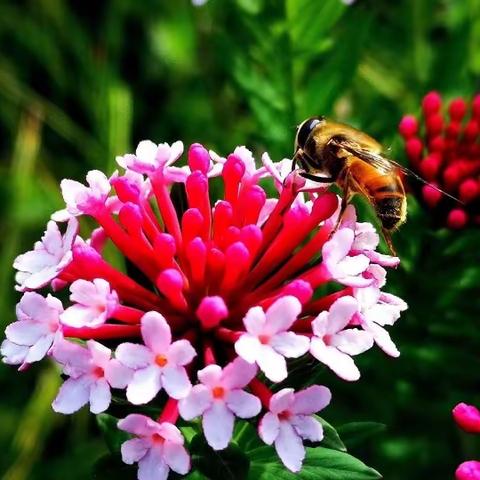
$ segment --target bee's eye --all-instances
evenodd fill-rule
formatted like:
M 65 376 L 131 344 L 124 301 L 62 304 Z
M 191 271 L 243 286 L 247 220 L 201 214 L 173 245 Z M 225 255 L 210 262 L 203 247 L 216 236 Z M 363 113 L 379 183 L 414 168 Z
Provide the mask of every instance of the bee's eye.
M 303 149 L 311 132 L 323 119 L 323 117 L 318 116 L 316 117 L 312 117 L 306 120 L 300 124 L 297 130 L 296 141 L 296 147 Z

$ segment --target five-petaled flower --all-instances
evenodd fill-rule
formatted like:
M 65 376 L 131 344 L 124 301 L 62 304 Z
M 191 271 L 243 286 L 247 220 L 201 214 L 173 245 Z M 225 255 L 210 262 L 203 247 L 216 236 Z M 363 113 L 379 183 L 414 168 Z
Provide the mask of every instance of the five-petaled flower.
M 138 462 L 140 480 L 165 478 L 170 469 L 180 474 L 189 471 L 189 462 L 182 437 L 174 425 L 179 414 L 187 421 L 200 416 L 203 432 L 212 449 L 225 449 L 232 438 L 235 417 L 249 420 L 270 408 L 261 423 L 260 434 L 267 443 L 274 443 L 283 462 L 292 470 L 299 471 L 304 454 L 302 440 L 319 441 L 322 437 L 321 425 L 311 416 L 330 402 L 329 389 L 317 385 L 297 393 L 288 388 L 272 395 L 273 384 L 288 379 L 288 359 L 297 359 L 298 369 L 312 361 L 311 354 L 348 381 L 360 376 L 351 357 L 371 347 L 374 341 L 390 355 L 399 354 L 384 327 L 393 324 L 406 306 L 401 300 L 380 290 L 386 285 L 386 268 L 398 265 L 398 258 L 376 252 L 380 238 L 369 223 L 359 223 L 352 205 L 338 221 L 339 196 L 291 171 L 291 159 L 274 162 L 264 153 L 261 166 L 244 146 L 224 158 L 196 143 L 188 149 L 187 164 L 176 164 L 183 152 L 183 143 L 159 144 L 143 140 L 134 153 L 116 158 L 121 169 L 109 177 L 97 170 L 87 173 L 87 186 L 70 179 L 61 182 L 66 208 L 54 214 L 40 243 L 16 259 L 18 289 L 26 292 L 17 308 L 18 321 L 8 327 L 1 351 L 5 362 L 24 367 L 48 354 L 60 364 L 68 377 L 53 404 L 54 410 L 70 414 L 89 402 L 92 413 L 104 412 L 110 405 L 112 389 L 140 412 L 148 402 L 149 412 L 162 409 L 157 422 L 141 415 L 130 415 L 118 425 L 138 437 L 125 443 L 121 452 L 126 463 Z M 50 286 L 55 291 L 70 288 L 70 302 L 64 306 L 54 297 L 28 291 Z M 96 224 L 89 238 L 79 236 L 79 221 L 84 217 Z M 125 262 L 109 263 L 112 246 L 124 257 Z M 272 182 L 279 195 L 269 195 L 264 183 Z M 213 198 L 212 181 L 216 193 L 223 189 L 221 197 Z M 55 222 L 67 222 L 61 230 Z
M 131 414 L 119 421 L 117 428 L 137 436 L 121 444 L 121 452 L 123 461 L 128 464 L 138 463 L 139 467 L 138 476 L 139 480 L 166 480 L 170 470 L 185 475 L 190 469 L 190 458 L 184 446 L 184 439 L 179 429 L 170 422 L 156 422 L 148 417 L 138 414 Z
M 269 445 L 274 444 L 276 451 L 284 465 L 293 472 L 298 472 L 301 468 L 305 453 L 305 448 L 302 440 L 308 440 L 316 443 L 323 439 L 323 428 L 321 424 L 313 415 L 327 406 L 331 399 L 330 389 L 322 386 L 314 385 L 296 393 L 290 388 L 283 389 L 270 397 L 269 410 L 260 421 L 259 428 L 259 434 L 263 441 Z
M 261 409 L 260 400 L 254 395 L 243 390 L 257 374 L 257 366 L 249 364 L 239 357 L 223 369 L 217 365 L 209 365 L 198 372 L 198 378 L 201 383 L 194 386 L 188 396 L 179 402 L 179 412 L 183 419 L 190 420 L 201 415 L 204 434 L 210 446 L 216 450 L 227 448 L 232 436 L 235 416 L 243 419 L 257 416 Z

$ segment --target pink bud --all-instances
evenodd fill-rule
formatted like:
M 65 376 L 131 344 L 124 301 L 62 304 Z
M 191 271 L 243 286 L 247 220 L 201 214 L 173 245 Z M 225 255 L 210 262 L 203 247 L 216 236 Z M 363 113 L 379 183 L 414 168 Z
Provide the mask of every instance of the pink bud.
M 441 199 L 442 195 L 442 193 L 437 190 L 430 185 L 424 185 L 422 189 L 422 194 L 426 204 L 430 207 L 433 208 L 438 204 Z
M 479 193 L 479 187 L 477 183 L 474 179 L 470 178 L 464 181 L 460 184 L 459 191 L 459 196 L 462 201 L 467 203 L 473 200 Z
M 209 297 L 204 297 L 201 301 L 199 306 L 197 309 L 196 314 L 202 323 L 202 326 L 206 329 L 210 329 L 218 326 L 223 319 L 227 318 L 228 314 L 228 309 L 222 297 L 216 296 L 211 296 Z
M 441 161 L 440 157 L 436 154 L 431 154 L 423 160 L 420 164 L 419 169 L 421 174 L 428 180 L 433 180 L 436 176 L 438 172 L 440 167 Z
M 458 183 L 459 182 L 461 177 L 461 173 L 459 167 L 456 165 L 452 165 L 448 167 L 447 167 L 443 173 L 444 180 L 445 184 L 447 187 L 447 189 L 451 189 L 455 188 Z
M 441 106 L 441 102 L 442 102 L 440 94 L 438 92 L 432 91 L 425 95 L 423 99 L 422 104 L 423 111 L 425 116 L 429 116 L 438 112 Z
M 199 171 L 203 173 L 203 174 L 207 174 L 210 164 L 210 156 L 207 150 L 199 143 L 195 143 L 190 146 L 188 153 L 188 162 L 189 166 L 192 171 Z
M 313 290 L 311 286 L 307 281 L 301 280 L 294 280 L 283 289 L 282 292 L 283 295 L 291 295 L 295 297 L 299 300 L 302 305 L 304 305 L 310 301 L 313 295 Z
M 138 206 L 138 205 L 129 202 L 124 205 L 120 210 L 119 214 L 119 218 L 120 222 L 128 232 L 134 233 L 140 231 L 142 227 L 142 215 Z
M 418 131 L 418 123 L 416 119 L 413 115 L 406 115 L 401 119 L 399 126 L 399 130 L 400 134 L 405 138 L 403 139 L 408 139 L 416 135 Z
M 480 462 L 476 461 L 468 461 L 461 464 L 457 469 L 455 475 L 456 480 L 480 480 Z
M 467 107 L 465 102 L 464 99 L 459 97 L 451 101 L 449 107 L 449 111 L 450 117 L 452 120 L 461 121 L 463 118 L 466 112 Z
M 435 136 L 441 133 L 442 130 L 444 125 L 443 118 L 440 114 L 436 113 L 431 115 L 427 117 L 425 122 L 428 135 L 431 136 Z
M 440 135 L 434 137 L 429 140 L 429 150 L 433 152 L 442 152 L 445 148 L 445 143 L 444 138 Z
M 451 210 L 447 218 L 447 227 L 454 229 L 460 229 L 464 227 L 467 223 L 468 217 L 464 210 L 459 208 L 454 208 L 456 209 Z
M 460 428 L 469 433 L 480 433 L 480 412 L 475 406 L 464 404 L 466 403 L 461 403 L 456 405 L 452 411 L 453 416 L 455 421 Z
M 477 94 L 474 98 L 472 102 L 472 113 L 475 118 L 480 118 L 480 94 Z
M 448 126 L 447 127 L 446 131 L 446 135 L 451 138 L 456 138 L 460 134 L 462 126 L 460 122 L 452 120 Z
M 423 147 L 422 143 L 420 139 L 416 137 L 414 137 L 407 140 L 405 148 L 406 150 L 407 156 L 413 161 L 417 161 L 420 157 L 422 153 Z
M 204 219 L 200 211 L 196 208 L 191 208 L 186 210 L 182 218 L 182 226 L 183 238 L 185 242 L 187 242 L 196 237 L 200 235 L 203 229 L 204 223 Z
M 467 124 L 464 130 L 464 136 L 465 140 L 469 141 L 473 141 L 478 134 L 479 132 L 478 123 L 474 120 L 470 120 Z

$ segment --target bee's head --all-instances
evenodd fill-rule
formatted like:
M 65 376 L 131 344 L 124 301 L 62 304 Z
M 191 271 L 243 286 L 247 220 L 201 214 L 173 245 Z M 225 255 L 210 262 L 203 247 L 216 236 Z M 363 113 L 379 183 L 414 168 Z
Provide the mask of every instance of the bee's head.
M 316 117 L 311 117 L 302 122 L 297 128 L 296 136 L 295 141 L 295 151 L 299 149 L 299 148 L 304 149 L 306 143 L 311 133 L 316 126 L 320 123 L 325 122 L 325 117 L 321 116 L 314 116 Z

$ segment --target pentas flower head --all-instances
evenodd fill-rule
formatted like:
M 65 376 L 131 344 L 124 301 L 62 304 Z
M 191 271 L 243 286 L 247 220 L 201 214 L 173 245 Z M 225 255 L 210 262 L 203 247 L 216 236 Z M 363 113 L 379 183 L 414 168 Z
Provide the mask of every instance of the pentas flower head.
M 127 463 L 138 462 L 141 480 L 164 478 L 170 469 L 181 474 L 190 469 L 181 435 L 175 427 L 178 410 L 186 422 L 200 416 L 204 435 L 213 449 L 225 449 L 231 441 L 235 417 L 250 420 L 267 410 L 259 435 L 274 445 L 288 468 L 298 471 L 304 454 L 302 439 L 321 441 L 321 427 L 310 415 L 327 405 L 331 397 L 327 387 L 315 386 L 297 394 L 291 389 L 272 395 L 270 389 L 279 381 L 289 382 L 289 359 L 305 357 L 305 363 L 316 358 L 344 379 L 355 380 L 360 375 L 351 357 L 377 344 L 391 355 L 399 355 L 385 328 L 394 324 L 406 306 L 401 300 L 380 290 L 386 285 L 386 268 L 398 265 L 399 259 L 377 252 L 379 237 L 370 224 L 357 222 L 354 207 L 349 207 L 343 218 L 338 219 L 339 197 L 313 182 L 308 183 L 292 170 L 290 159 L 274 162 L 265 154 L 259 167 L 248 149 L 240 147 L 224 158 L 195 143 L 188 149 L 187 164 L 177 165 L 183 150 L 183 143 L 159 144 L 143 140 L 134 153 L 116 159 L 124 172 L 116 172 L 109 178 L 99 170 L 87 173 L 87 185 L 67 179 L 61 183 L 66 209 L 55 213 L 41 242 L 15 261 L 19 290 L 34 290 L 50 285 L 55 291 L 70 288 L 70 303 L 64 307 L 54 296 L 27 291 L 17 308 L 18 321 L 7 328 L 2 354 L 6 363 L 24 366 L 48 354 L 61 365 L 67 378 L 54 402 L 54 410 L 70 414 L 88 403 L 94 414 L 106 410 L 111 402 L 112 388 L 140 412 L 146 403 L 150 412 L 162 409 L 158 422 L 142 415 L 130 415 L 118 425 L 138 437 L 124 444 L 122 455 Z M 109 244 L 123 254 L 128 269 L 120 270 L 104 257 L 104 247 Z M 85 216 L 97 224 L 89 239 L 78 236 L 78 222 Z M 221 198 L 211 198 L 211 179 L 216 177 L 216 187 L 223 185 Z M 269 196 L 260 181 L 273 183 L 278 195 Z M 56 222 L 69 221 L 60 227 Z
M 448 114 L 442 113 L 442 96 L 437 92 L 429 92 L 422 100 L 422 123 L 413 115 L 404 115 L 398 128 L 405 142 L 405 150 L 412 169 L 431 184 L 420 186 L 416 192 L 424 205 L 431 210 L 436 221 L 441 226 L 446 226 L 453 229 L 460 229 L 470 225 L 480 225 L 480 150 L 478 142 L 480 131 L 480 95 L 475 96 L 470 103 L 461 98 L 452 99 L 447 108 Z M 456 202 L 430 186 L 435 186 L 461 200 L 462 203 Z

